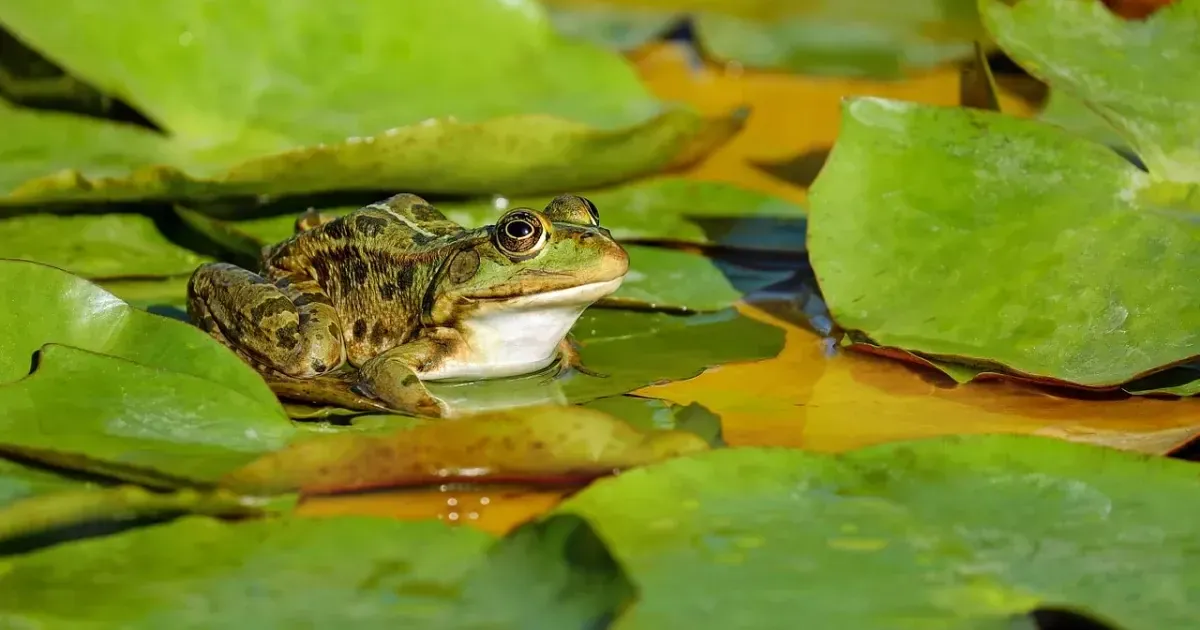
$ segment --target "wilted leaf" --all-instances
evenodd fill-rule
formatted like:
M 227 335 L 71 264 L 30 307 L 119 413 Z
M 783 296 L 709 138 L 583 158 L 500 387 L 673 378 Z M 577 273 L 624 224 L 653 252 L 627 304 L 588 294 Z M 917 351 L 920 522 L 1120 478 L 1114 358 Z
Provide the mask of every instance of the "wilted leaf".
M 696 35 L 702 48 L 717 60 L 735 62 L 751 68 L 780 69 L 799 73 L 897 78 L 911 70 L 922 70 L 970 56 L 972 42 L 983 34 L 973 0 L 926 0 L 899 2 L 880 2 L 876 0 L 790 0 L 783 2 L 762 2 L 691 0 L 547 0 L 550 7 L 561 7 L 567 15 L 555 21 L 574 34 L 587 33 L 587 39 L 605 41 L 622 49 L 645 41 L 655 33 L 649 27 L 687 13 L 694 15 Z
M 45 344 L 55 343 L 122 358 L 147 366 L 207 380 L 241 395 L 263 414 L 283 415 L 277 400 L 256 372 L 229 350 L 193 326 L 132 308 L 94 284 L 56 268 L 27 261 L 0 260 L 0 286 L 7 288 L 0 299 L 0 383 L 13 381 L 29 374 L 32 355 Z
M 0 258 L 31 260 L 53 266 L 86 278 L 156 278 L 175 275 L 189 275 L 199 265 L 208 259 L 171 242 L 159 231 L 150 217 L 134 214 L 85 215 L 60 216 L 49 214 L 29 214 L 0 220 Z
M 619 470 L 709 448 L 705 441 L 692 433 L 677 431 L 639 431 L 631 425 L 602 412 L 577 406 L 540 406 L 427 423 L 388 434 L 358 432 L 310 437 L 263 457 L 223 477 L 222 486 L 257 495 L 295 491 L 317 494 L 454 481 L 523 482 L 584 481 Z
M 846 104 L 842 135 L 812 192 L 810 242 L 812 263 L 831 313 L 842 327 L 863 333 L 876 343 L 938 358 L 961 357 L 971 364 L 1002 366 L 1020 375 L 1098 388 L 1112 387 L 1200 354 L 1200 320 L 1192 306 L 1200 296 L 1190 291 L 1189 270 L 1200 263 L 1200 227 L 1186 211 L 1156 205 L 1148 176 L 1102 146 L 1089 143 L 1051 126 L 974 110 L 936 108 L 875 99 L 858 99 Z
M 200 377 L 62 345 L 52 344 L 42 347 L 35 372 L 18 381 L 0 385 L 0 407 L 6 411 L 0 418 L 0 449 L 19 451 L 37 459 L 60 465 L 77 466 L 79 456 L 102 463 L 148 469 L 179 479 L 207 482 L 265 452 L 284 446 L 294 432 L 286 416 L 236 391 Z
M 185 0 L 167 5 L 147 0 L 124 0 L 84 12 L 78 0 L 53 0 L 50 5 L 4 7 L 0 18 L 23 39 L 92 84 L 131 103 L 169 132 L 166 137 L 68 117 L 0 108 L 0 126 L 15 131 L 0 141 L 0 162 L 19 161 L 20 168 L 5 171 L 0 187 L 8 202 L 161 199 L 359 189 L 397 189 L 433 193 L 526 193 L 604 185 L 696 160 L 738 131 L 743 115 L 705 120 L 688 109 L 666 109 L 643 88 L 634 72 L 619 56 L 556 35 L 539 5 L 533 1 L 465 0 L 448 9 L 435 0 L 416 0 L 399 4 L 375 0 L 329 12 L 324 4 Z M 520 42 L 520 46 L 476 46 L 478 41 Z
M 631 594 L 631 586 L 585 523 L 569 518 L 525 528 L 501 542 L 475 529 L 449 527 L 437 522 L 410 523 L 375 518 L 273 519 L 231 525 L 203 517 L 186 517 L 172 523 L 51 548 L 0 562 L 0 624 L 33 628 L 53 628 L 97 623 L 125 628 L 285 628 L 301 626 L 380 628 L 407 627 L 467 628 L 586 627 L 620 607 Z
M 1200 612 L 1196 602 L 1182 595 L 1200 585 L 1200 570 L 1188 562 L 1200 500 L 1192 464 L 1037 438 L 990 436 L 933 440 L 869 448 L 836 458 L 791 450 L 725 449 L 670 461 L 597 482 L 563 504 L 556 513 L 577 514 L 592 522 L 639 589 L 640 599 L 619 621 L 620 628 L 713 627 L 789 627 L 798 609 L 813 626 L 866 629 L 899 627 L 918 619 L 927 627 L 1010 628 L 1010 619 L 1042 606 L 1067 607 L 1128 630 L 1187 626 Z
M 1154 177 L 1176 182 L 1200 183 L 1200 85 L 1195 80 L 1195 68 L 1200 66 L 1200 48 L 1197 44 L 1197 25 L 1200 20 L 1200 0 L 1178 0 L 1142 22 L 1121 19 L 1100 2 L 1074 0 L 1023 0 L 1010 4 L 1002 0 L 981 0 L 981 14 L 989 31 L 1006 52 L 1032 74 L 1086 102 L 1111 123 L 1134 148 Z

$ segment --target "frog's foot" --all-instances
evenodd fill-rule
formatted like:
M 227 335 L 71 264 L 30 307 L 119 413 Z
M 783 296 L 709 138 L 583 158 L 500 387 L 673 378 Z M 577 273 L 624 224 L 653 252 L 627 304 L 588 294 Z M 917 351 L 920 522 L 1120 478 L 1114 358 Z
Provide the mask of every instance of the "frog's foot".
M 446 417 L 449 411 L 443 402 L 430 394 L 413 369 L 409 366 L 405 356 L 399 353 L 385 353 L 366 361 L 360 369 L 360 377 L 351 389 L 358 394 L 379 400 L 396 411 L 424 417 Z
M 343 364 L 345 350 L 336 313 L 325 297 L 305 279 L 286 280 L 278 287 L 257 274 L 227 263 L 211 263 L 200 266 L 190 279 L 188 287 L 188 312 L 192 320 L 224 344 L 257 363 L 291 377 L 306 378 L 322 374 Z
M 586 375 L 599 378 L 608 378 L 609 374 L 604 374 L 590 369 L 583 365 L 581 357 L 572 339 L 568 336 L 561 341 L 559 346 L 560 360 L 561 367 L 573 370 Z

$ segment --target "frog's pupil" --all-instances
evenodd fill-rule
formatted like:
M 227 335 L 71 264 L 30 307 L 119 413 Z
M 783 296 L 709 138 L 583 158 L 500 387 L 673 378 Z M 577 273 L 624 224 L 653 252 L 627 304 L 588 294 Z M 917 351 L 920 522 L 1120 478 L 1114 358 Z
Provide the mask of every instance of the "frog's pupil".
M 522 220 L 516 220 L 507 224 L 505 228 L 506 233 L 510 238 L 519 239 L 524 238 L 533 233 L 534 229 L 530 223 Z

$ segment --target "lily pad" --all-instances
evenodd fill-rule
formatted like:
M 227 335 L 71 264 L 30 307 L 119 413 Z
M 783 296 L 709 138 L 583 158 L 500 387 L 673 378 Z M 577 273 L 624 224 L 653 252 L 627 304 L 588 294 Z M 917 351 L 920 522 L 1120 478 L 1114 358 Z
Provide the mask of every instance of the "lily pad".
M 961 360 L 1033 378 L 1107 389 L 1200 355 L 1200 315 L 1193 307 L 1200 295 L 1189 271 L 1200 264 L 1200 226 L 1189 212 L 1161 203 L 1149 176 L 1108 149 L 1052 126 L 982 111 L 925 106 L 878 99 L 856 99 L 845 103 L 840 138 L 811 192 L 809 245 L 812 263 L 831 314 L 844 329 L 860 332 L 878 345 L 899 348 L 937 359 Z
M 287 628 L 301 626 L 375 628 L 413 627 L 468 628 L 590 627 L 622 606 L 633 595 L 628 582 L 586 524 L 573 518 L 527 527 L 499 542 L 475 528 L 454 528 L 438 522 L 406 522 L 381 518 L 343 517 L 312 519 L 289 518 L 230 524 L 202 517 L 187 517 L 170 523 L 97 539 L 65 544 L 7 560 L 0 578 L 0 625 L 45 628 L 98 624 L 134 629 L 171 628 Z
M 427 423 L 389 433 L 359 432 L 309 437 L 262 457 L 223 477 L 222 486 L 241 492 L 264 495 L 298 491 L 308 495 L 457 481 L 546 483 L 583 482 L 612 472 L 706 449 L 708 443 L 691 432 L 664 430 L 642 431 L 603 412 L 578 406 L 540 406 Z
M 162 235 L 150 217 L 134 214 L 85 215 L 60 216 L 49 214 L 30 214 L 0 220 L 0 257 L 35 261 L 53 266 L 86 278 L 157 278 L 174 275 L 189 275 L 196 267 L 209 259 L 173 243 Z
M 802 224 L 805 217 L 804 209 L 790 201 L 724 182 L 699 181 L 677 177 L 661 177 L 612 188 L 580 192 L 600 209 L 602 225 L 611 231 L 615 239 L 623 241 L 660 241 L 794 252 L 804 252 L 803 232 L 792 234 L 792 240 L 772 239 L 770 232 L 757 234 L 755 239 L 739 238 L 739 232 L 730 225 L 773 221 Z M 502 212 L 511 207 L 543 208 L 552 197 L 544 195 L 538 197 L 504 198 L 473 202 L 439 204 L 439 208 L 451 219 L 468 228 L 492 224 Z
M 21 464 L 4 458 L 0 458 L 0 510 L 14 502 L 34 496 L 83 487 L 85 484 L 50 471 Z
M 1155 177 L 1175 182 L 1200 183 L 1200 87 L 1195 80 L 1195 69 L 1200 63 L 1200 48 L 1196 44 L 1200 22 L 1200 0 L 1178 0 L 1144 20 L 1125 20 L 1100 3 L 1075 0 L 1023 0 L 1010 4 L 1002 0 L 980 0 L 980 12 L 989 31 L 1007 54 L 1032 74 L 1084 102 L 1112 124 L 1137 153 Z
M 0 108 L 0 126 L 16 131 L 0 140 L 0 162 L 17 161 L 23 165 L 0 178 L 0 200 L 10 203 L 186 198 L 370 189 L 397 189 L 433 193 L 527 193 L 595 186 L 645 175 L 699 158 L 737 132 L 744 115 L 707 120 L 689 108 L 664 108 L 640 82 L 633 68 L 619 56 L 555 34 L 541 7 L 532 0 L 465 0 L 448 9 L 436 0 L 397 3 L 373 0 L 334 11 L 314 0 L 292 3 L 183 0 L 169 5 L 147 0 L 119 0 L 93 12 L 80 0 L 52 0 L 50 5 L 4 7 L 0 19 L 23 40 L 91 84 L 132 104 L 166 131 L 166 136 L 68 116 Z
M 595 483 L 560 506 L 556 512 L 579 515 L 592 523 L 639 589 L 640 599 L 618 622 L 620 628 L 721 627 L 792 628 L 797 609 L 812 626 L 869 630 L 908 626 L 1009 629 L 1014 618 L 1038 608 L 1068 608 L 1107 624 L 1132 630 L 1188 626 L 1200 613 L 1200 603 L 1183 595 L 1200 587 L 1200 569 L 1188 560 L 1200 507 L 1193 464 L 1034 437 L 974 436 L 889 444 L 834 457 L 788 449 L 724 449 L 673 460 Z
M 1124 148 L 1127 144 L 1111 124 L 1082 101 L 1061 90 L 1051 90 L 1046 102 L 1038 116 L 1039 120 L 1057 125 L 1091 140 L 1114 147 Z
M 211 380 L 68 346 L 49 344 L 40 350 L 37 368 L 27 378 L 0 386 L 0 408 L 7 410 L 0 422 L 0 449 L 19 452 L 56 465 L 79 466 L 78 458 L 140 469 L 150 469 L 176 479 L 209 482 L 263 453 L 283 447 L 295 432 L 286 416 L 232 389 L 219 386 Z
M 714 448 L 724 446 L 720 416 L 696 402 L 686 405 L 681 405 L 660 399 L 628 395 L 602 398 L 586 403 L 586 407 L 603 412 L 620 419 L 642 431 L 659 430 L 678 430 L 694 433 Z
M 910 71 L 925 69 L 969 57 L 973 42 L 983 35 L 974 0 L 925 0 L 901 2 L 881 2 L 874 0 L 790 0 L 779 2 L 652 0 L 547 0 L 547 4 L 564 14 L 555 20 L 562 30 L 624 50 L 645 42 L 658 33 L 651 27 L 692 14 L 697 41 L 709 56 L 723 62 L 734 62 L 751 68 L 776 69 L 809 74 L 897 78 Z
M 0 383 L 10 382 L 29 374 L 32 355 L 45 344 L 55 343 L 125 359 L 149 367 L 207 380 L 240 395 L 261 414 L 285 417 L 278 401 L 258 374 L 232 352 L 193 326 L 132 308 L 93 283 L 53 267 L 28 261 L 0 260 L 0 286 L 8 287 L 0 304 Z
M 745 295 L 786 279 L 791 272 L 768 272 L 738 267 L 737 285 L 709 258 L 692 252 L 636 245 L 624 245 L 630 257 L 630 271 L 619 289 L 600 303 L 604 305 L 682 311 L 714 311 L 730 307 Z M 232 253 L 249 261 L 256 261 L 262 246 L 286 239 L 294 233 L 295 216 L 276 216 L 238 221 L 225 221 L 209 217 L 184 207 L 176 211 L 190 225 L 222 245 Z M 337 208 L 324 212 L 331 216 L 343 216 L 355 208 Z M 491 210 L 491 220 L 465 227 L 474 227 L 494 222 L 503 211 Z

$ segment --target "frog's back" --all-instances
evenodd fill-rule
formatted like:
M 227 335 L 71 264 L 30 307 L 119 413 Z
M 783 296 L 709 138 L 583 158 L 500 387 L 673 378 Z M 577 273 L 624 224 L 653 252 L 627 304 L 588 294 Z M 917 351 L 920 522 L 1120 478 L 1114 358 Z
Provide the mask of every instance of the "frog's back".
M 318 285 L 322 293 L 339 313 L 348 341 L 358 341 L 379 349 L 405 342 L 418 329 L 425 299 L 442 263 L 450 253 L 451 247 L 465 236 L 466 231 L 414 195 L 398 195 L 386 201 L 370 205 L 298 234 L 278 245 L 264 256 L 265 273 L 274 278 L 307 278 Z

